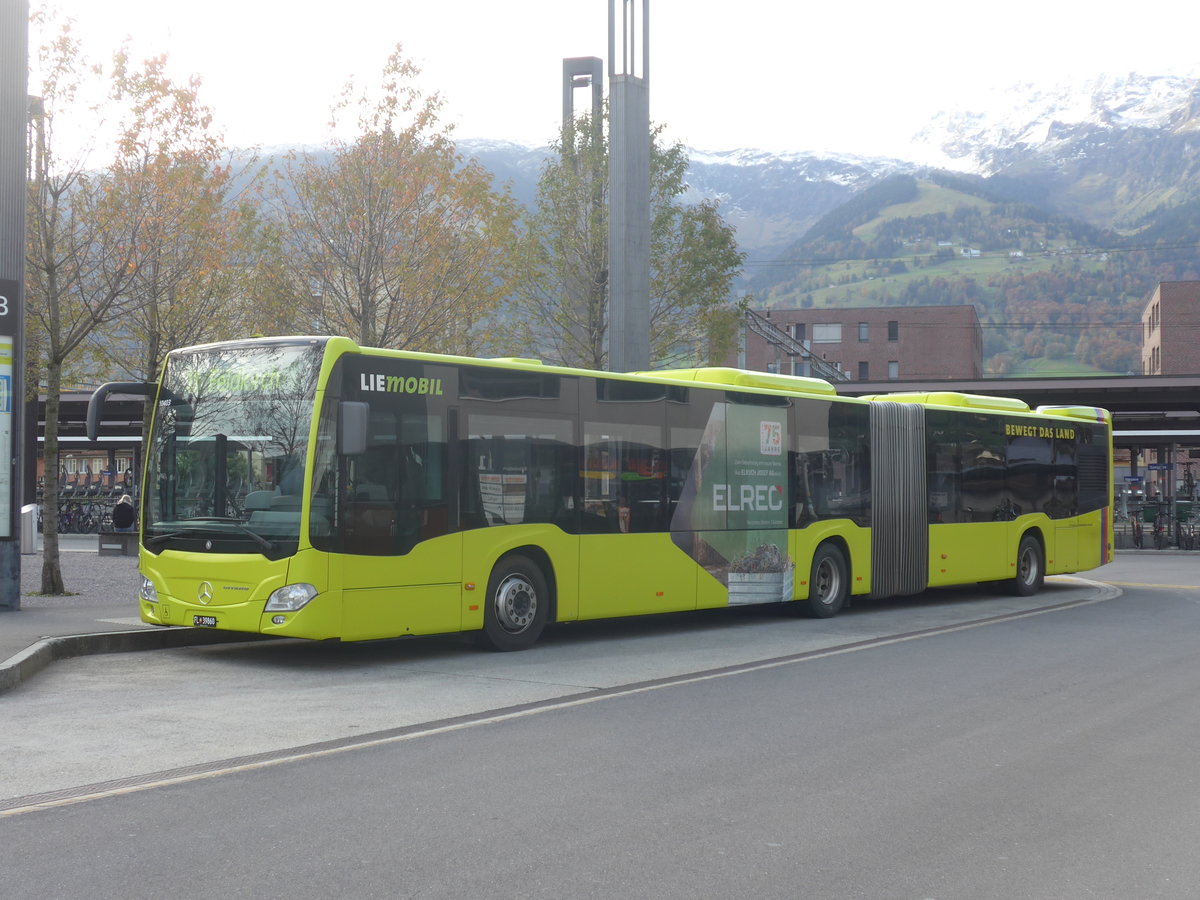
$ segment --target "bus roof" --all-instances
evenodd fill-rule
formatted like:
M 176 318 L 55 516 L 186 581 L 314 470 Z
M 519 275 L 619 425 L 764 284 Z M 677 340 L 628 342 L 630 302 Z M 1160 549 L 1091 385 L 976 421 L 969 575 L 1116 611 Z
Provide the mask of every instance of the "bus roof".
M 1111 424 L 1111 413 L 1101 408 L 1089 406 L 1042 406 L 1032 409 L 1023 401 L 1018 399 L 946 391 L 942 392 L 916 392 L 868 395 L 861 398 L 867 400 L 912 403 L 928 406 L 937 406 L 986 411 L 1048 416 Z
M 1034 411 L 1022 400 L 950 391 L 903 392 L 852 397 L 838 395 L 835 386 L 823 379 L 738 369 L 730 367 L 703 367 L 638 371 L 624 373 L 602 371 L 547 364 L 536 358 L 514 357 L 481 358 L 414 351 L 366 347 L 347 337 L 298 336 L 266 337 L 237 340 L 177 349 L 189 351 L 219 347 L 268 343 L 324 343 L 335 351 L 415 359 L 436 363 L 489 366 L 522 370 L 605 377 L 623 380 L 646 380 L 728 387 L 782 394 L 836 398 L 851 403 L 884 401 L 1008 413 L 1051 416 L 1111 424 L 1111 414 L 1102 409 L 1088 406 L 1040 406 Z
M 1030 407 L 1023 401 L 1017 399 L 971 394 L 949 391 L 939 392 L 910 392 L 870 395 L 863 398 L 874 401 L 890 401 L 923 405 L 943 406 L 994 411 L 1019 412 L 1030 412 Z
M 651 377 L 727 386 L 765 389 L 790 393 L 815 394 L 825 396 L 836 395 L 836 389 L 829 382 L 815 378 L 752 371 L 726 367 L 703 367 L 694 369 L 656 370 L 628 373 L 640 377 Z

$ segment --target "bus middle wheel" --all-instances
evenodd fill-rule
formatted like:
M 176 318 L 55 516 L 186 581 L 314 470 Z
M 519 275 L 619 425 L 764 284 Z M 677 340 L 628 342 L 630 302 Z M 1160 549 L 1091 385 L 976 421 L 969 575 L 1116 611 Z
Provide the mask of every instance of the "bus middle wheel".
M 845 556 L 839 547 L 831 543 L 825 543 L 818 548 L 813 558 L 809 583 L 809 598 L 805 601 L 799 601 L 803 613 L 811 617 L 822 618 L 832 617 L 842 609 L 849 594 L 849 572 Z

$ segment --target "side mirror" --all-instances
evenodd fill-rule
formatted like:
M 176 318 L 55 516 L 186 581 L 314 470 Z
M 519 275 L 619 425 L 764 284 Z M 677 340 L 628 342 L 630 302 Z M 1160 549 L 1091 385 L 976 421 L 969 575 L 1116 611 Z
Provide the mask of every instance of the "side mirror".
M 370 408 L 368 403 L 360 401 L 339 401 L 338 414 L 337 453 L 344 455 L 361 455 L 367 448 L 369 414 Z
M 98 439 L 99 428 L 102 410 L 106 397 L 111 393 L 120 393 L 153 397 L 157 388 L 157 384 L 142 382 L 108 382 L 103 384 L 94 391 L 88 403 L 86 423 L 86 432 L 89 439 L 94 442 Z

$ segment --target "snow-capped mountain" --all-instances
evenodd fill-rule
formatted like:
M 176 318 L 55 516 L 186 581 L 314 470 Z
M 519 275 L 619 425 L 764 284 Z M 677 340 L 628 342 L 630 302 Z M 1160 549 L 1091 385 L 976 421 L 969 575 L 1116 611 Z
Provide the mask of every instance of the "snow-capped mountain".
M 694 197 L 719 200 L 722 215 L 737 229 L 739 243 L 749 251 L 783 245 L 804 233 L 823 216 L 861 191 L 896 172 L 911 172 L 917 167 L 900 160 L 862 157 L 850 154 L 820 154 L 805 152 L 781 154 L 748 149 L 720 152 L 689 151 L 690 167 L 688 175 L 689 190 Z
M 810 181 L 832 181 L 852 188 L 891 173 L 898 167 L 909 165 L 897 159 L 868 157 L 847 153 L 817 153 L 813 152 L 771 153 L 760 150 L 742 148 L 728 151 L 709 151 L 691 150 L 689 158 L 693 166 L 758 168 L 764 166 L 788 167 Z
M 739 149 L 713 152 L 689 149 L 688 196 L 694 200 L 718 200 L 722 214 L 738 231 L 739 240 L 745 249 L 782 245 L 798 237 L 823 216 L 850 197 L 895 172 L 912 172 L 918 167 L 900 160 L 864 157 L 851 154 L 822 154 L 803 152 L 781 154 L 751 149 Z M 457 142 L 460 153 L 475 158 L 496 175 L 497 182 L 509 184 L 517 200 L 530 205 L 536 196 L 536 182 L 550 149 L 536 148 L 511 143 L 470 139 Z
M 941 113 L 913 138 L 914 157 L 928 164 L 990 176 L 1029 152 L 1048 157 L 1060 154 L 1083 136 L 1111 135 L 1140 128 L 1179 135 L 1200 132 L 1200 79 L 1180 76 L 1146 76 L 1132 73 L 1121 76 L 1104 75 L 1084 82 L 1041 90 L 1033 84 L 1018 84 L 1001 91 L 981 95 L 972 107 Z
M 981 96 L 971 107 L 938 114 L 913 140 L 908 160 L 798 151 L 784 154 L 742 148 L 718 151 L 690 149 L 689 189 L 695 197 L 720 200 L 722 213 L 737 229 L 740 243 L 752 254 L 788 244 L 854 195 L 896 173 L 914 174 L 931 167 L 1016 180 L 1026 184 L 1053 213 L 1072 216 L 1098 227 L 1135 231 L 1153 225 L 1156 214 L 1200 199 L 1200 78 L 1171 75 L 1149 76 L 1135 74 L 1102 76 L 1072 85 L 1044 88 L 1024 84 Z M 460 141 L 459 148 L 496 173 L 498 181 L 510 183 L 518 200 L 533 202 L 537 177 L 549 150 L 499 142 Z

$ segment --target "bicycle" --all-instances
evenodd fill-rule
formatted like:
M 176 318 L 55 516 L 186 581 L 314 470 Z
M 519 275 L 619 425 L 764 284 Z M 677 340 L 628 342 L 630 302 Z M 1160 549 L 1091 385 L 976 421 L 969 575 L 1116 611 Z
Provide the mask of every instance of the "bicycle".
M 1154 541 L 1155 549 L 1159 550 L 1166 549 L 1169 544 L 1170 533 L 1167 524 L 1167 516 L 1160 507 L 1154 518 Z
M 1176 547 L 1181 550 L 1196 550 L 1196 528 L 1191 511 L 1187 512 L 1180 512 L 1176 521 Z
M 58 525 L 57 531 L 61 534 L 75 533 L 77 531 L 78 519 L 78 507 L 69 501 L 65 504 L 60 505 Z

